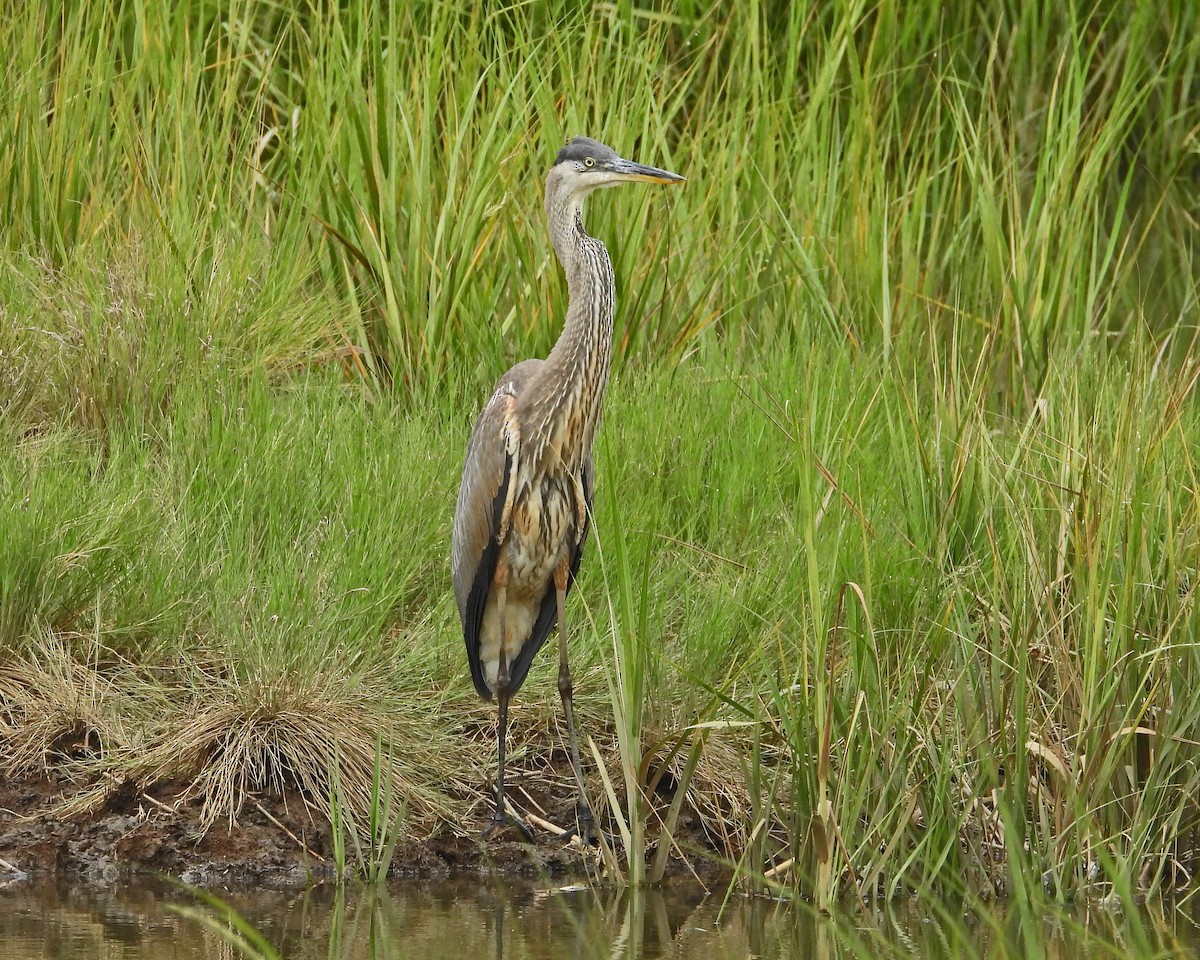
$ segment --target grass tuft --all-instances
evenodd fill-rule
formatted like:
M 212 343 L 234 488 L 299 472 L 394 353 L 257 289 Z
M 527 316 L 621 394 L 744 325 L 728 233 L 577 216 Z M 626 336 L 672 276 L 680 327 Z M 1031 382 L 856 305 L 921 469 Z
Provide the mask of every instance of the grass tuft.
M 118 704 L 118 686 L 107 672 L 100 669 L 95 647 L 88 662 L 80 662 L 67 644 L 72 640 L 87 649 L 87 638 L 47 635 L 22 658 L 0 668 L 0 740 L 4 745 L 0 767 L 8 778 L 35 776 L 52 767 L 68 769 L 87 766 L 128 744 L 128 732 Z

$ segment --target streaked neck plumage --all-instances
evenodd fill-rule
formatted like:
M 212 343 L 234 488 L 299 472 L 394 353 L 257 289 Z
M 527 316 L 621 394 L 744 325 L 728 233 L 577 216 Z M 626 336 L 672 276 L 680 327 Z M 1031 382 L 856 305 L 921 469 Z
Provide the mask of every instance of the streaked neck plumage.
M 573 190 L 553 168 L 547 179 L 545 207 L 553 246 L 566 274 L 569 302 L 563 331 L 538 374 L 546 389 L 533 392 L 540 398 L 526 426 L 526 438 L 532 441 L 538 456 L 560 461 L 570 472 L 577 472 L 591 448 L 599 421 L 609 372 L 615 303 L 615 286 L 611 262 L 603 242 L 585 233 L 582 218 L 583 195 Z

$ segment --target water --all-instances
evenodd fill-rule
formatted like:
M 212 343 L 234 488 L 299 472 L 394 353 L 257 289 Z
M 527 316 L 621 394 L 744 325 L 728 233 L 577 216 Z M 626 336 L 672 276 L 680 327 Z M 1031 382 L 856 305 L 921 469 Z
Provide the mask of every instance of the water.
M 503 886 L 460 882 L 452 884 L 396 885 L 373 892 L 351 888 L 343 895 L 326 888 L 300 893 L 225 891 L 224 898 L 250 919 L 284 957 L 353 960 L 412 957 L 427 960 L 541 960 L 545 958 L 688 958 L 788 960 L 864 957 L 1051 957 L 1062 960 L 1102 957 L 1200 957 L 1200 935 L 1186 911 L 1163 907 L 1128 917 L 1102 907 L 1022 918 L 1016 910 L 997 906 L 978 911 L 936 909 L 912 901 L 874 909 L 864 915 L 848 910 L 835 919 L 822 918 L 803 905 L 713 896 L 688 888 L 623 895 L 615 891 L 544 886 Z M 230 958 L 240 955 L 215 933 L 168 909 L 168 904 L 192 902 L 185 893 L 165 886 L 138 884 L 104 890 L 62 886 L 19 886 L 0 890 L 0 960 L 91 960 L 156 960 Z

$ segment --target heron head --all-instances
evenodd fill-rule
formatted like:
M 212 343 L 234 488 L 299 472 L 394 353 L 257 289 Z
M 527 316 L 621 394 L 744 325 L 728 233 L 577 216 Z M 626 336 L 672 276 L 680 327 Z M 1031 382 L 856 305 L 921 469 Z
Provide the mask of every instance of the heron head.
M 644 182 L 670 184 L 685 182 L 685 178 L 673 172 L 624 159 L 609 147 L 593 139 L 580 136 L 572 139 L 559 150 L 551 170 L 569 192 L 581 197 L 597 188 L 614 186 L 628 182 Z

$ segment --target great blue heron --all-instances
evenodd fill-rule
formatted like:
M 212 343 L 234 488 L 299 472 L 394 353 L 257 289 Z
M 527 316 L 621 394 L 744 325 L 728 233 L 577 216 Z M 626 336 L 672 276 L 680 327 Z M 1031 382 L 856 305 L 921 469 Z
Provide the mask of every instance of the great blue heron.
M 563 331 L 546 360 L 527 359 L 506 372 L 476 421 L 468 446 L 454 522 L 452 556 L 454 587 L 475 689 L 485 699 L 497 698 L 499 709 L 498 761 L 495 814 L 485 837 L 513 824 L 528 838 L 526 827 L 508 816 L 505 798 L 505 755 L 509 701 L 524 681 L 533 658 L 558 622 L 559 681 L 577 790 L 577 832 L 586 842 L 591 828 L 573 716 L 565 601 L 578 569 L 589 523 L 593 483 L 592 450 L 609 373 L 615 294 L 612 266 L 604 244 L 586 233 L 581 216 L 584 198 L 595 189 L 627 182 L 679 183 L 686 179 L 672 172 L 628 161 L 592 138 L 576 137 L 559 151 L 546 179 L 545 207 L 553 246 L 567 278 L 569 303 Z

